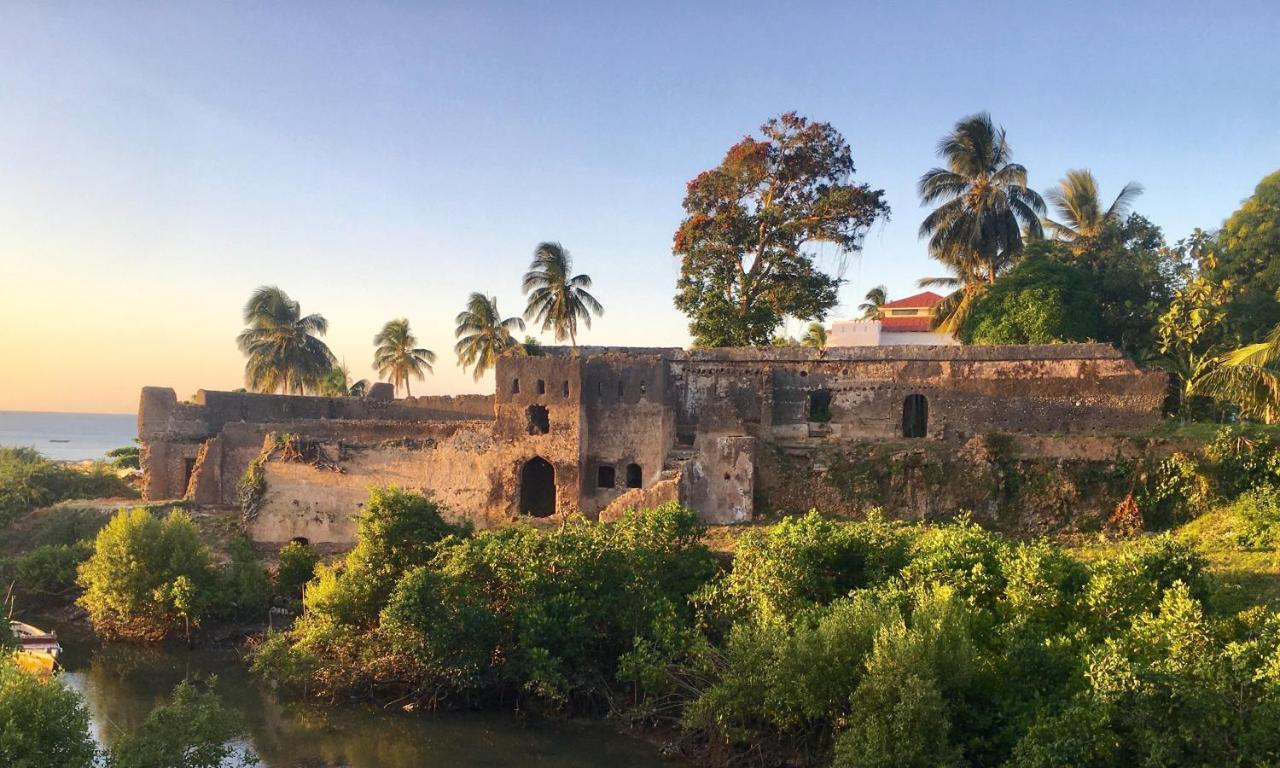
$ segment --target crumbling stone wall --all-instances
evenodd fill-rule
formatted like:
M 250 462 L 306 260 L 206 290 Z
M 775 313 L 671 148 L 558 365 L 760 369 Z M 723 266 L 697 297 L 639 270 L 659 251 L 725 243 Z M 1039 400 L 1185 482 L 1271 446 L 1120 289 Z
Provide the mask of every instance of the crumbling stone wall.
M 238 504 L 240 481 L 252 465 L 265 489 L 252 510 L 251 531 L 260 540 L 281 541 L 300 535 L 317 542 L 344 543 L 352 536 L 354 516 L 371 486 L 393 483 L 435 496 L 453 517 L 488 527 L 526 515 L 557 517 L 570 513 L 617 515 L 629 503 L 675 497 L 712 522 L 739 522 L 812 496 L 820 482 L 799 489 L 780 467 L 796 465 L 801 477 L 835 475 L 868 450 L 887 453 L 892 486 L 913 514 L 930 515 L 944 507 L 982 502 L 963 494 L 925 496 L 942 456 L 960 456 L 983 435 L 1012 434 L 1027 455 L 1066 462 L 1085 460 L 1060 453 L 1094 450 L 1079 443 L 1067 449 L 1059 438 L 1092 439 L 1154 427 L 1165 388 L 1164 374 L 1142 371 L 1113 348 L 1095 343 L 1028 347 L 895 347 L 814 350 L 799 348 L 684 350 L 664 348 L 553 348 L 538 356 L 499 358 L 494 395 L 387 399 L 384 386 L 376 398 L 322 398 L 200 391 L 191 403 L 179 403 L 172 389 L 144 388 L 138 418 L 147 499 L 189 497 L 199 504 Z M 287 435 L 306 444 L 319 461 L 278 461 L 270 447 Z M 987 493 L 993 486 L 982 479 L 968 485 Z M 854 503 L 837 495 L 835 505 Z

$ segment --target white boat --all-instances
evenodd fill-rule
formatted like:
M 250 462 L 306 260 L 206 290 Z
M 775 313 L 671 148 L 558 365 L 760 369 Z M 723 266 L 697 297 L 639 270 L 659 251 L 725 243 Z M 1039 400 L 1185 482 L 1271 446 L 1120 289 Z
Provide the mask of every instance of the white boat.
M 19 647 L 15 654 L 18 665 L 22 668 L 35 673 L 46 674 L 52 673 L 57 665 L 57 661 L 62 649 L 54 633 L 49 633 L 31 625 L 17 621 L 9 621 L 10 630 L 19 643 Z

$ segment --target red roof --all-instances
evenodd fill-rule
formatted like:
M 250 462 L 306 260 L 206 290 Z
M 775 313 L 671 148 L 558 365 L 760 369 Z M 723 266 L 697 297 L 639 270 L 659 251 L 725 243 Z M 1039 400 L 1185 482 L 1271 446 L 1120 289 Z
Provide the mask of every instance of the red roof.
M 921 293 L 891 302 L 886 303 L 881 306 L 881 309 L 902 308 L 931 308 L 943 299 L 943 296 L 930 291 L 926 291 Z
M 931 316 L 917 316 L 895 317 L 890 316 L 881 319 L 881 330 L 888 332 L 927 332 L 931 330 Z

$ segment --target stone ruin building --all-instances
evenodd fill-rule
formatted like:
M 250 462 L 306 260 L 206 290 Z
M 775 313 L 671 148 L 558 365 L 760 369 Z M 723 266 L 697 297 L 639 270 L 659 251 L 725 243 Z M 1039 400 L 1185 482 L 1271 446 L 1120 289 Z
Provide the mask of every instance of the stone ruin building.
M 487 527 L 522 518 L 555 519 L 574 511 L 596 520 L 670 501 L 682 502 L 711 524 L 750 521 L 758 491 L 757 455 L 766 450 L 808 457 L 865 442 L 923 441 L 960 446 L 990 432 L 1035 438 L 1039 447 L 1060 440 L 1148 430 L 1158 423 L 1167 380 L 1163 373 L 1142 371 L 1114 348 L 1099 343 L 1042 346 L 915 346 L 807 349 L 552 348 L 537 356 L 500 358 L 494 394 L 392 399 L 389 385 L 379 385 L 364 399 L 199 391 L 192 402 L 178 402 L 173 389 L 148 387 L 142 391 L 138 422 L 147 500 L 186 498 L 195 504 L 242 507 L 250 535 L 259 542 L 283 542 L 300 536 L 314 543 L 346 544 L 354 540 L 354 518 L 372 486 L 392 484 L 421 491 L 440 502 L 449 516 Z

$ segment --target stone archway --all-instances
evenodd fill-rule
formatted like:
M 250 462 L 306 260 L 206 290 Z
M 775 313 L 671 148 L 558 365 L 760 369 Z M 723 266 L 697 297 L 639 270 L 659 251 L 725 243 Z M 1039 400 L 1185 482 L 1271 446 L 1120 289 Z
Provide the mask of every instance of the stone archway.
M 536 517 L 549 517 L 556 511 L 556 488 L 554 467 L 546 460 L 541 457 L 535 456 L 524 463 L 520 472 L 519 505 L 519 513 Z

